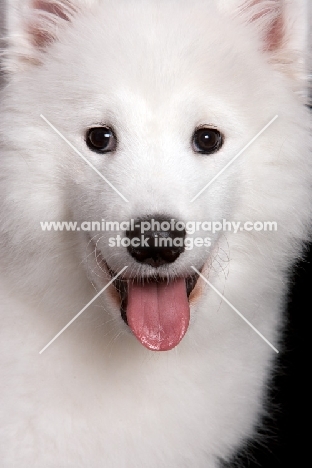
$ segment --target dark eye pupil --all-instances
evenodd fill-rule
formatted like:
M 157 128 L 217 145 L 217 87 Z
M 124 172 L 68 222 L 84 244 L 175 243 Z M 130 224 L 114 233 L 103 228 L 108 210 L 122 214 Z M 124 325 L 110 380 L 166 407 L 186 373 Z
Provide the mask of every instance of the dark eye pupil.
M 99 127 L 97 128 L 93 128 L 88 131 L 86 139 L 87 144 L 90 149 L 97 152 L 102 153 L 114 151 L 116 148 L 116 140 L 115 136 L 113 132 L 110 128 L 106 127 Z
M 207 154 L 211 154 L 217 151 L 222 147 L 223 141 L 221 133 L 215 129 L 211 129 L 203 128 L 197 130 L 194 135 L 193 142 L 194 150 L 199 153 Z
M 111 136 L 111 134 L 109 131 L 105 130 L 94 130 L 90 135 L 90 140 L 93 145 L 100 148 L 105 147 L 108 143 Z

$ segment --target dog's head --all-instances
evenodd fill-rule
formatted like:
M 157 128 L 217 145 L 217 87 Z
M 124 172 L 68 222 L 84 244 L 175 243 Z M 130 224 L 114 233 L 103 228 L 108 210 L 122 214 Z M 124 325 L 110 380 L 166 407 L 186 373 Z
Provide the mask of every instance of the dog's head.
M 6 173 L 12 184 L 19 183 L 15 197 L 27 201 L 27 211 L 21 217 L 29 223 L 24 242 L 36 243 L 47 252 L 56 252 L 66 233 L 54 233 L 46 244 L 47 234 L 38 231 L 39 221 L 76 221 L 78 228 L 65 242 L 98 290 L 107 286 L 106 301 L 112 313 L 127 323 L 140 341 L 150 349 L 167 350 L 177 345 L 189 326 L 190 306 L 200 300 L 204 283 L 198 281 L 199 273 L 208 273 L 215 261 L 220 262 L 217 254 L 223 233 L 209 229 L 209 222 L 220 222 L 225 219 L 242 221 L 270 217 L 270 206 L 263 213 L 275 175 L 266 170 L 283 144 L 280 125 L 274 132 L 271 128 L 253 145 L 243 163 L 239 154 L 282 108 L 297 106 L 292 90 L 299 86 L 293 72 L 297 70 L 287 39 L 281 1 L 252 1 L 228 15 L 214 2 L 158 2 L 42 0 L 21 2 L 9 19 L 13 33 L 8 37 L 8 50 L 4 62 L 10 78 L 4 97 L 5 120 L 2 131 L 7 159 Z M 6 203 L 16 209 L 7 183 Z M 256 186 L 256 179 L 268 178 L 265 188 Z

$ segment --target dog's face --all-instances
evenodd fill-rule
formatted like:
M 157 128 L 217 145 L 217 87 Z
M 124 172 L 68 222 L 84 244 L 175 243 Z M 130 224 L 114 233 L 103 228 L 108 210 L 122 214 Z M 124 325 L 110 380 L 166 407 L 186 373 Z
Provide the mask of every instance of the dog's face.
M 218 174 L 274 115 L 281 95 L 276 97 L 276 87 L 271 69 L 262 54 L 258 52 L 258 38 L 246 43 L 243 27 L 239 34 L 236 22 L 230 21 L 217 10 L 197 2 L 191 8 L 183 6 L 177 10 L 174 5 L 144 6 L 144 13 L 125 2 L 121 18 L 110 1 L 105 8 L 95 5 L 69 17 L 70 2 L 64 2 L 64 11 L 50 2 L 37 2 L 37 12 L 42 10 L 61 23 L 61 36 L 50 44 L 50 36 L 39 28 L 32 30 L 34 43 L 41 54 L 23 72 L 16 99 L 19 103 L 22 116 L 21 134 L 28 142 L 24 156 L 28 163 L 36 166 L 35 172 L 39 174 L 43 167 L 48 172 L 38 182 L 39 192 L 45 193 L 47 185 L 50 197 L 38 200 L 28 218 L 44 220 L 50 219 L 83 222 L 117 222 L 126 228 L 100 232 L 93 228 L 74 233 L 78 246 L 75 251 L 89 278 L 100 290 L 127 265 L 126 271 L 106 290 L 106 301 L 113 316 L 128 323 L 139 340 L 150 349 L 170 349 L 178 344 L 188 328 L 191 302 L 195 309 L 201 290 L 195 270 L 209 271 L 222 233 L 207 233 L 199 226 L 194 232 L 171 225 L 167 230 L 162 223 L 185 223 L 234 219 L 239 207 L 243 181 L 248 185 L 257 172 L 257 160 L 264 156 L 269 160 L 279 143 L 270 133 L 260 141 L 244 163 L 238 162 L 213 181 Z M 126 242 L 117 243 L 116 239 L 141 238 L 145 223 L 158 220 L 160 227 L 146 229 L 148 244 L 128 246 Z M 76 148 L 76 152 L 48 124 L 39 118 L 41 113 Z M 159 237 L 177 241 L 174 246 L 159 247 L 154 241 Z M 203 239 L 193 248 L 195 238 Z M 131 219 L 136 227 L 130 232 Z

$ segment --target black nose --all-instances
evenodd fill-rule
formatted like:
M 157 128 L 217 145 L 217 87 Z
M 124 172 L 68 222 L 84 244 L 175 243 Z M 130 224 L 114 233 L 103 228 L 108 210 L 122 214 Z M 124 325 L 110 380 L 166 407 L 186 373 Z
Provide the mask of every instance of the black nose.
M 134 229 L 126 231 L 126 237 L 131 241 L 128 247 L 128 251 L 136 261 L 156 267 L 169 263 L 173 263 L 180 255 L 184 250 L 184 240 L 186 234 L 184 224 L 173 219 L 154 217 L 141 218 L 134 221 Z

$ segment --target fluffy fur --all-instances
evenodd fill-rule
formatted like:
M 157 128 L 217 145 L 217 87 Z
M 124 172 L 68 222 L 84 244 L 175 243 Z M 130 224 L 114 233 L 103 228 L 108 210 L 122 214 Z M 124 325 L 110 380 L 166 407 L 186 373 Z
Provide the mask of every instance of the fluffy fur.
M 3 55 L 6 83 L 1 95 L 0 255 L 1 265 L 1 466 L 5 468 L 168 468 L 217 468 L 221 459 L 228 460 L 247 438 L 254 436 L 265 407 L 266 390 L 275 357 L 274 351 L 203 281 L 198 279 L 197 292 L 191 300 L 191 324 L 185 337 L 174 350 L 158 353 L 143 348 L 123 321 L 109 289 L 78 318 L 41 356 L 38 352 L 80 311 L 109 280 L 96 260 L 93 246 L 84 232 L 41 232 L 40 220 L 126 220 L 157 212 L 181 220 L 228 219 L 242 221 L 277 221 L 278 232 L 215 233 L 210 250 L 196 249 L 184 252 L 175 263 L 160 268 L 161 273 L 169 278 L 191 274 L 191 265 L 201 269 L 212 284 L 280 351 L 284 347 L 279 339 L 283 318 L 282 312 L 290 267 L 300 254 L 308 235 L 311 210 L 311 164 L 309 150 L 308 115 L 304 105 L 306 85 L 304 28 L 299 1 L 258 0 L 239 5 L 233 2 L 130 0 L 29 0 L 7 3 L 7 30 Z M 116 272 L 128 264 L 127 277 L 152 276 L 152 267 L 139 265 L 123 248 L 108 248 L 108 233 L 91 233 L 102 256 Z M 120 140 L 116 154 L 100 156 L 89 151 L 84 142 L 86 130 L 100 122 L 114 126 Z M 220 152 L 205 158 L 193 152 L 189 141 L 196 127 L 209 124 L 223 131 L 226 141 Z M 266 131 L 194 204 L 189 202 L 276 114 L 280 117 Z M 39 116 L 47 117 L 130 201 L 126 204 Z

